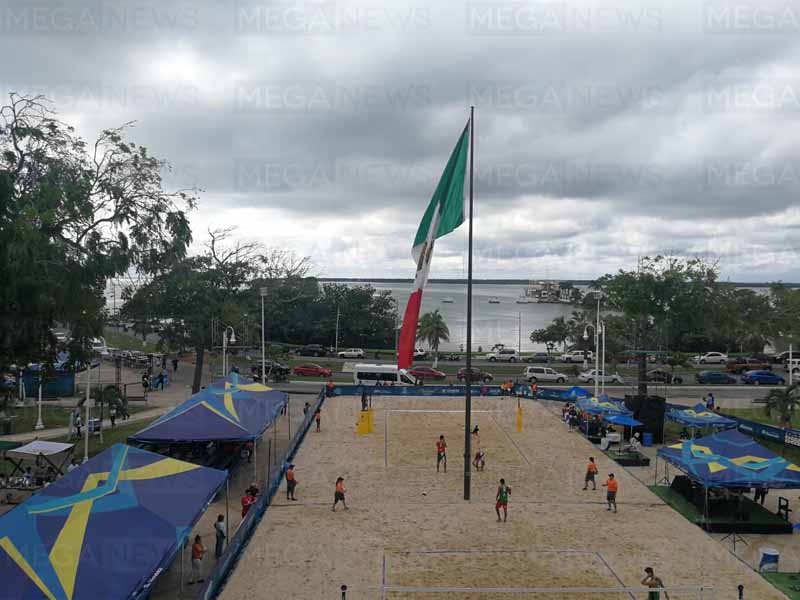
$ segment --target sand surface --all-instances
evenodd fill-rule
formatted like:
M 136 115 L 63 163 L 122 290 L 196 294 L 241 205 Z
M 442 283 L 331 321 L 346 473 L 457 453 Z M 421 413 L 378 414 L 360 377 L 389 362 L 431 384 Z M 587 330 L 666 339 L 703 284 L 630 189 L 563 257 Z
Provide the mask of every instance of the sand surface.
M 322 433 L 310 432 L 295 460 L 299 502 L 286 503 L 283 487 L 250 542 L 221 596 L 225 600 L 261 598 L 338 598 L 341 583 L 349 586 L 348 600 L 515 599 L 552 600 L 646 598 L 646 593 L 591 593 L 580 590 L 523 594 L 485 590 L 501 588 L 604 588 L 639 587 L 645 566 L 653 566 L 667 586 L 714 587 L 714 592 L 669 593 L 673 599 L 736 598 L 736 585 L 745 584 L 746 597 L 767 600 L 785 598 L 720 544 L 664 504 L 637 479 L 606 458 L 539 404 L 524 402 L 524 431 L 514 431 L 516 400 L 479 398 L 474 400 L 472 422 L 481 429 L 481 445 L 488 457 L 485 471 L 472 474 L 471 501 L 463 501 L 463 399 L 375 397 L 375 433 L 359 437 L 354 431 L 360 400 L 341 396 L 323 405 Z M 582 491 L 585 466 L 589 455 L 596 455 L 602 479 L 612 471 L 620 481 L 619 514 L 607 513 L 604 491 Z M 495 493 L 501 476 L 512 486 L 508 523 L 497 523 L 494 510 Z M 344 476 L 350 510 L 330 512 L 336 477 Z M 448 442 L 448 473 L 436 473 L 435 442 L 442 433 Z M 397 589 L 418 587 L 480 588 L 484 591 L 421 592 Z

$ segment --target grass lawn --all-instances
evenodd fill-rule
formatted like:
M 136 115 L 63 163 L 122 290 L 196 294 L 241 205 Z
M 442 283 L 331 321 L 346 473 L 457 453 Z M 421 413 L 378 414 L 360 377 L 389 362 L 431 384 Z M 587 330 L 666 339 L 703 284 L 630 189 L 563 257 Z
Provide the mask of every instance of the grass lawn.
M 793 600 L 800 600 L 800 573 L 761 573 L 761 575 L 775 587 L 783 593 L 789 598 Z
M 13 433 L 18 433 L 33 432 L 38 419 L 38 410 L 37 406 L 29 406 L 22 408 L 9 408 L 5 410 L 7 414 L 16 416 L 13 422 Z M 73 408 L 57 406 L 48 406 L 43 403 L 42 410 L 42 416 L 43 422 L 46 428 L 68 427 L 69 423 L 69 415 L 74 410 Z M 129 409 L 130 415 L 148 409 L 149 407 L 130 404 Z M 107 418 L 109 408 L 105 407 L 104 414 Z M 96 413 L 93 409 L 92 414 Z M 84 411 L 81 412 L 83 417 Z
M 113 429 L 109 428 L 103 431 L 103 442 L 101 445 L 99 435 L 90 435 L 89 440 L 89 457 L 93 456 L 112 445 L 116 443 L 126 443 L 127 437 L 142 429 L 156 419 L 154 418 L 119 425 Z M 72 455 L 79 460 L 82 460 L 84 452 L 84 437 L 79 440 L 73 440 L 75 447 Z M 0 474 L 4 475 L 10 473 L 14 466 L 8 461 L 3 460 L 0 463 Z M 29 465 L 31 461 L 25 461 Z M 60 441 L 66 441 L 62 439 Z
M 149 353 L 157 352 L 156 344 L 147 341 L 143 346 L 141 338 L 114 328 L 106 327 L 103 332 L 103 336 L 106 340 L 106 344 L 110 347 L 127 350 L 134 350 Z

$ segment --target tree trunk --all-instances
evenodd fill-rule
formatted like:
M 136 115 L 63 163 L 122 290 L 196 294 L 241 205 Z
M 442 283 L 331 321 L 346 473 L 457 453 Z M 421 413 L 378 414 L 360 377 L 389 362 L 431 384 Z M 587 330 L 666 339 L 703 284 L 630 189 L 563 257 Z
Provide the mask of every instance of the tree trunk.
M 192 388 L 192 393 L 195 394 L 199 392 L 202 384 L 202 376 L 205 350 L 204 345 L 201 343 L 196 346 L 196 361 L 194 374 Z
M 438 365 L 438 350 L 435 350 L 434 353 L 434 357 L 433 368 L 436 369 Z

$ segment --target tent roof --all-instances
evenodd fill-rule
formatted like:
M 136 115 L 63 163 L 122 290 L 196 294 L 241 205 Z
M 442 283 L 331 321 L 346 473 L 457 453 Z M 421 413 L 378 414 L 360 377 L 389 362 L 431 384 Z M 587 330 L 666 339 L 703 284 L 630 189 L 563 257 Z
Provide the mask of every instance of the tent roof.
M 198 466 L 117 443 L 70 472 L 0 518 L 0 575 L 5 590 L 13 590 L 14 598 L 62 600 L 85 598 L 128 599 L 142 592 L 172 560 L 197 521 L 227 477 L 225 472 Z
M 565 396 L 571 399 L 575 399 L 583 397 L 591 397 L 592 393 L 584 388 L 577 386 L 572 386 L 571 388 L 565 391 Z
M 694 427 L 732 427 L 736 425 L 736 421 L 713 411 L 708 411 L 703 404 L 699 403 L 693 407 L 681 409 L 677 408 L 670 409 L 667 413 L 667 418 L 680 423 Z
M 259 438 L 278 414 L 281 408 L 288 400 L 288 395 L 257 383 L 241 381 L 235 373 L 227 379 L 215 382 L 128 439 L 133 442 L 168 443 L 222 441 L 241 441 Z
M 603 418 L 607 421 L 613 424 L 625 426 L 638 427 L 644 424 L 631 416 L 625 415 L 607 415 Z
M 591 414 L 610 415 L 630 415 L 633 413 L 625 407 L 624 403 L 607 397 L 606 395 L 601 395 L 600 398 L 582 398 L 577 401 L 577 406 L 583 411 Z
M 747 436 L 734 429 L 730 429 L 694 440 L 683 442 L 659 449 L 657 455 L 673 464 L 706 487 L 755 487 L 778 488 L 800 488 L 800 468 L 757 443 Z
M 22 446 L 18 447 L 12 450 L 8 451 L 7 455 L 23 459 L 33 458 L 41 455 L 48 456 L 53 456 L 71 450 L 74 446 L 74 444 L 36 440 Z

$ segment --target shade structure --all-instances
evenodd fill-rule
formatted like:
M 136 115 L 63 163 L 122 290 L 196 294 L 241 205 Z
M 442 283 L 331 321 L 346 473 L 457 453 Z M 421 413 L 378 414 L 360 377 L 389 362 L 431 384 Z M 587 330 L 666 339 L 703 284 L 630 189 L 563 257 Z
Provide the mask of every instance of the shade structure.
M 708 427 L 719 427 L 723 428 L 734 427 L 738 424 L 736 421 L 713 411 L 708 411 L 703 404 L 699 403 L 693 407 L 681 409 L 674 407 L 669 410 L 666 415 L 668 419 L 681 423 L 688 426 L 697 428 Z
M 99 598 L 110 600 L 137 598 L 147 593 L 154 580 L 171 562 L 195 524 L 226 479 L 226 472 L 199 466 L 117 443 L 70 472 L 0 518 L 0 578 L 3 583 L 0 595 L 5 598 L 64 600 Z
M 581 387 L 577 386 L 574 386 L 569 389 L 562 392 L 565 399 L 574 401 L 580 398 L 587 398 L 592 396 L 591 392 Z
M 643 423 L 628 415 L 606 415 L 604 418 L 606 421 L 615 425 L 634 427 L 638 427 L 643 425 Z
M 701 438 L 680 443 L 659 449 L 658 456 L 674 465 L 707 488 L 716 487 L 800 488 L 800 468 L 757 443 L 747 436 L 733 429 L 730 429 Z
M 288 401 L 288 395 L 257 383 L 241 380 L 234 372 L 229 378 L 215 382 L 129 438 L 129 442 L 146 443 L 177 443 L 223 441 L 245 441 L 259 438 Z
M 33 441 L 9 451 L 7 455 L 22 459 L 30 459 L 42 456 L 56 456 L 60 454 L 68 452 L 72 449 L 74 445 L 69 443 L 54 442 L 38 440 Z
M 578 399 L 577 404 L 578 408 L 584 412 L 596 415 L 632 415 L 632 412 L 626 408 L 623 402 L 602 395 L 598 398 L 592 397 Z

